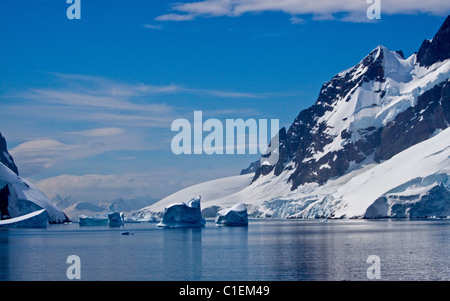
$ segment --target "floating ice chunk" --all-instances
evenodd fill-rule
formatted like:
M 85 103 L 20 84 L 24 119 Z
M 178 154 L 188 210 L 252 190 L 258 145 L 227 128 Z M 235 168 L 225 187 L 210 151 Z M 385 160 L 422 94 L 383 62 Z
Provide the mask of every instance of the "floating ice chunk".
M 201 227 L 205 226 L 205 221 L 201 215 L 201 208 L 200 204 L 201 196 L 192 199 L 186 203 L 176 203 L 169 206 L 165 208 L 161 221 L 157 226 L 164 227 Z
M 239 203 L 229 208 L 223 209 L 218 212 L 216 218 L 216 224 L 230 226 L 247 226 L 248 224 L 248 216 L 247 209 L 245 205 L 241 203 Z
M 79 226 L 106 226 L 108 223 L 108 217 L 103 215 L 95 215 L 94 217 L 90 217 L 85 215 L 80 215 L 79 218 Z
M 118 227 L 123 226 L 124 222 L 124 216 L 123 212 L 112 212 L 108 214 L 108 223 L 110 227 Z

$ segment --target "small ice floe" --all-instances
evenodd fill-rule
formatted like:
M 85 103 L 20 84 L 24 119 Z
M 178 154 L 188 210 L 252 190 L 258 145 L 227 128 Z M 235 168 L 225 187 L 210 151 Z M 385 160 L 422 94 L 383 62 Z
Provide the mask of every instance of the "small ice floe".
M 186 203 L 176 203 L 169 206 L 165 208 L 161 221 L 157 225 L 160 227 L 188 228 L 189 227 L 205 227 L 205 220 L 201 214 L 201 208 L 200 204 L 201 196 L 192 199 Z
M 246 206 L 242 203 L 238 203 L 232 207 L 220 210 L 217 214 L 215 222 L 219 225 L 232 226 L 248 226 L 248 215 Z

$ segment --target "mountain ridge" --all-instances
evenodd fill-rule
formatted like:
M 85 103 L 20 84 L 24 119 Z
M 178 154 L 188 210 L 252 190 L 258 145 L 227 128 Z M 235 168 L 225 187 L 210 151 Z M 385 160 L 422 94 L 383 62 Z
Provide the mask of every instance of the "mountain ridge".
M 383 46 L 378 46 L 355 66 L 337 74 L 322 86 L 319 96 L 314 105 L 301 111 L 287 131 L 283 128 L 279 133 L 279 161 L 274 165 L 265 164 L 256 169 L 254 180 L 272 173 L 277 176 L 285 170 L 293 170 L 289 180 L 292 184 L 291 191 L 307 183 L 316 182 L 322 185 L 331 178 L 343 175 L 353 162 L 360 163 L 373 155 L 378 163 L 389 158 L 410 146 L 425 140 L 436 130 L 446 128 L 450 122 L 449 99 L 450 95 L 449 86 L 450 64 L 448 60 L 441 61 L 441 57 L 447 57 L 450 50 L 446 49 L 447 55 L 435 57 L 435 62 L 427 67 L 423 67 L 415 54 L 405 59 L 400 51 L 391 51 Z M 450 17 L 448 17 L 433 40 L 442 43 L 442 36 L 449 38 Z M 409 134 L 399 140 L 399 121 L 405 128 L 407 121 L 413 120 L 417 128 L 409 127 Z M 421 49 L 428 47 L 422 45 Z
M 450 47 L 450 17 L 447 17 L 433 39 L 424 41 L 418 52 L 406 58 L 402 51 L 392 51 L 384 46 L 377 46 L 356 65 L 337 74 L 323 84 L 316 102 L 311 106 L 301 111 L 288 129 L 283 128 L 278 132 L 279 143 L 270 143 L 269 152 L 278 152 L 278 163 L 271 165 L 267 163 L 264 156 L 241 171 L 241 175 L 231 179 L 216 179 L 213 187 L 220 190 L 221 184 L 234 193 L 208 194 L 201 199 L 204 210 L 226 208 L 238 202 L 245 203 L 251 216 L 262 217 L 301 218 L 357 218 L 450 216 L 450 163 L 448 159 L 450 147 Z M 178 192 L 140 211 L 141 216 L 157 216 L 168 201 L 185 201 L 204 192 L 209 192 L 211 182 L 196 185 Z M 242 189 L 243 176 L 252 177 L 251 184 Z

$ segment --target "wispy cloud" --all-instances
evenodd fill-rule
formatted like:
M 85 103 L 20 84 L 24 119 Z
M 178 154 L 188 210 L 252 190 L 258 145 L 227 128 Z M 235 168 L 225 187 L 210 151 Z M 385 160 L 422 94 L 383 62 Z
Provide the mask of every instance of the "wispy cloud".
M 25 127 L 28 136 L 17 140 L 18 145 L 10 151 L 24 176 L 32 176 L 70 161 L 80 160 L 110 152 L 121 151 L 126 156 L 131 152 L 170 149 L 170 125 L 177 118 L 191 118 L 193 110 L 186 101 L 182 106 L 163 103 L 157 99 L 169 96 L 207 96 L 213 99 L 256 99 L 268 97 L 268 94 L 193 88 L 174 84 L 164 85 L 152 85 L 139 82 L 125 83 L 98 76 L 58 73 L 48 73 L 55 78 L 51 87 L 32 88 L 22 91 L 12 91 L 0 97 L 7 100 L 2 104 L 2 116 L 4 123 L 9 118 L 14 118 L 18 128 Z M 254 109 L 246 109 L 239 105 L 240 108 L 214 109 L 205 112 L 205 116 L 213 114 L 213 117 L 218 118 L 231 114 L 239 116 L 252 113 L 258 114 Z
M 125 132 L 123 129 L 115 127 L 110 127 L 106 128 L 98 128 L 89 130 L 73 132 L 69 132 L 68 134 L 80 135 L 86 137 L 107 137 L 116 136 L 124 133 Z
M 58 134 L 58 139 L 50 138 L 42 138 L 32 139 L 22 143 L 10 150 L 11 155 L 14 157 L 21 173 L 27 176 L 32 176 L 37 174 L 46 169 L 63 164 L 69 161 L 77 161 L 90 157 L 114 151 L 137 151 L 157 149 L 163 146 L 153 141 L 150 143 L 146 143 L 146 139 L 139 133 L 131 132 L 121 128 L 97 128 L 83 131 L 63 132 Z
M 290 18 L 290 22 L 293 24 L 302 24 L 306 23 L 306 20 L 302 18 L 296 17 L 298 16 L 294 16 Z
M 356 22 L 361 21 L 367 22 L 367 18 L 364 19 L 360 16 L 366 16 L 366 11 L 371 4 L 364 0 L 348 0 L 344 1 L 328 0 L 313 1 L 307 0 L 204 0 L 185 3 L 175 3 L 171 5 L 171 9 L 175 12 L 158 16 L 155 20 L 160 21 L 182 21 L 191 20 L 201 17 L 214 17 L 223 16 L 236 17 L 241 16 L 247 13 L 257 13 L 269 11 L 274 12 L 280 12 L 295 16 L 311 15 L 316 16 L 320 19 L 320 16 L 331 16 L 334 14 L 345 14 L 344 16 L 335 20 Z M 382 14 L 392 15 L 393 14 L 408 14 L 425 13 L 439 15 L 444 15 L 448 13 L 450 9 L 450 2 L 446 0 L 435 0 L 431 1 L 415 0 L 404 1 L 390 0 L 382 0 Z M 294 22 L 291 18 L 291 23 L 298 24 Z
M 185 14 L 165 14 L 155 18 L 156 21 L 188 21 L 193 20 L 195 19 L 195 15 Z
M 157 30 L 162 30 L 163 28 L 163 27 L 160 23 L 159 25 L 149 24 L 144 24 L 143 27 L 148 29 Z
M 3 104 L 2 108 L 4 113 L 10 116 L 35 116 L 38 111 L 40 118 L 46 117 L 52 120 L 59 120 L 79 122 L 83 121 L 94 122 L 102 122 L 107 126 L 132 126 L 152 128 L 168 127 L 178 114 L 181 108 L 160 101 L 161 98 L 172 95 L 205 96 L 222 99 L 256 99 L 269 97 L 271 94 L 245 92 L 196 88 L 173 84 L 165 85 L 152 85 L 139 82 L 129 83 L 120 82 L 103 77 L 74 74 L 54 73 L 48 73 L 55 77 L 58 84 L 51 87 L 39 88 L 31 88 L 21 91 L 12 91 L 2 96 L 7 99 L 14 100 Z

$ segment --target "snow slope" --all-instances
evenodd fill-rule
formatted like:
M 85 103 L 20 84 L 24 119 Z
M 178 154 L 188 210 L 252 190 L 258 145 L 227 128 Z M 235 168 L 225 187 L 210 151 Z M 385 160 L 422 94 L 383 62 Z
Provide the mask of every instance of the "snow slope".
M 321 186 L 315 183 L 303 185 L 293 191 L 289 190 L 288 171 L 280 175 L 263 177 L 248 185 L 253 174 L 220 179 L 199 184 L 182 190 L 153 205 L 140 210 L 140 215 L 162 211 L 169 204 L 190 196 L 206 194 L 208 199 L 201 203 L 203 208 L 214 207 L 227 208 L 237 203 L 244 203 L 249 210 L 250 215 L 261 217 L 300 218 L 345 218 L 408 217 L 408 211 L 415 210 L 413 217 L 442 216 L 450 216 L 450 127 L 431 138 L 411 147 L 382 163 L 377 164 L 370 160 L 355 165 L 344 175 L 338 178 L 331 179 Z
M 253 174 L 245 174 L 247 175 L 242 175 L 223 178 L 210 181 L 191 186 L 168 196 L 154 204 L 138 210 L 133 216 L 139 219 L 151 219 L 156 215 L 157 217 L 161 215 L 165 208 L 175 203 L 186 202 L 194 197 L 201 196 L 202 200 L 202 208 L 207 208 L 212 206 L 211 201 L 218 199 L 224 196 L 233 194 L 241 190 L 249 185 L 253 177 Z M 221 203 L 222 206 L 229 205 Z M 234 204 L 230 202 L 230 206 Z
M 449 174 L 450 176 L 450 127 L 439 134 L 400 153 L 388 160 L 374 167 L 360 175 L 352 179 L 333 194 L 334 198 L 341 202 L 334 214 L 338 217 L 340 216 L 355 217 L 362 217 L 370 206 L 379 198 L 384 196 L 390 192 L 408 194 L 408 190 L 415 189 L 419 193 L 409 195 L 422 195 L 427 193 L 434 187 L 438 185 L 442 185 L 448 190 L 450 187 Z M 387 210 L 384 215 L 389 215 Z M 447 202 L 443 198 L 441 202 Z
M 68 220 L 64 213 L 60 210 L 34 185 L 16 174 L 3 164 L 0 162 L 0 187 L 5 187 L 7 184 L 9 189 L 8 206 L 8 212 L 11 218 L 18 217 L 38 210 L 45 209 L 46 213 L 41 214 L 47 217 L 38 221 L 35 218 L 37 224 L 34 226 L 45 226 L 45 223 L 62 223 Z

